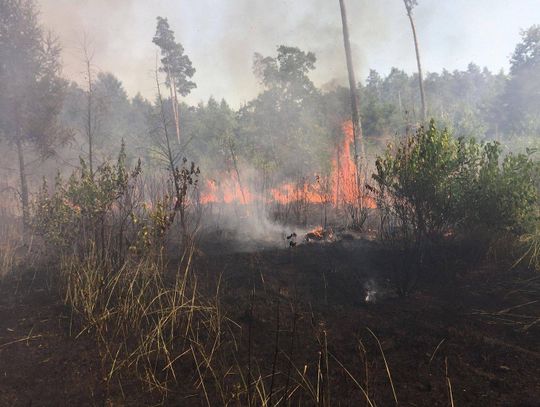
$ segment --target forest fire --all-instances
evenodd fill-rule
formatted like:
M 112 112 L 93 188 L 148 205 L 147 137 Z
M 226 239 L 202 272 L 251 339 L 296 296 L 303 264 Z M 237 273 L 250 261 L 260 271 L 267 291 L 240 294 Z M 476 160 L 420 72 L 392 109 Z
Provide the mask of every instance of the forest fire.
M 227 179 L 220 182 L 213 180 L 207 180 L 200 197 L 200 201 L 203 205 L 215 203 L 228 204 L 234 203 L 244 205 L 257 201 L 285 205 L 297 202 L 301 202 L 313 204 L 330 204 L 335 207 L 343 205 L 352 205 L 357 203 L 360 197 L 358 185 L 356 179 L 357 175 L 356 168 L 352 155 L 351 146 L 354 140 L 352 124 L 350 120 L 343 123 L 342 128 L 343 138 L 336 148 L 333 156 L 331 173 L 327 176 L 315 175 L 313 180 L 295 183 L 288 182 L 271 189 L 266 196 L 254 192 L 242 184 L 236 175 L 232 175 Z M 375 207 L 374 200 L 367 196 L 362 196 L 363 205 L 371 208 Z
M 248 190 L 242 188 L 237 178 L 233 176 L 229 179 L 226 179 L 219 183 L 214 180 L 207 180 L 206 185 L 200 197 L 200 203 L 204 205 L 214 203 L 219 203 L 232 204 L 230 203 L 248 204 L 253 202 L 255 198 L 253 194 Z
M 325 237 L 325 231 L 322 226 L 318 226 L 312 230 L 307 233 L 306 234 L 305 238 L 307 242 L 314 241 L 319 241 L 324 239 Z
M 540 300 L 540 49 L 540 2 L 470 1 L 442 8 L 436 1 L 276 1 L 200 1 L 148 0 L 0 0 L 0 406 L 46 405 L 365 406 L 540 406 Z

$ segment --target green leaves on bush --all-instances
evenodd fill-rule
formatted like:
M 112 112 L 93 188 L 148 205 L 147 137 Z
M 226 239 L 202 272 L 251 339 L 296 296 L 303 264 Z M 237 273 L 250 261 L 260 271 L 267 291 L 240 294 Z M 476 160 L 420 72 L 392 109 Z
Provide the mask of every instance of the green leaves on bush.
M 532 151 L 522 154 L 502 156 L 498 142 L 479 144 L 473 139 L 456 139 L 446 130 L 439 130 L 432 119 L 428 128 L 420 127 L 415 134 L 404 139 L 396 146 L 389 146 L 384 155 L 376 160 L 376 173 L 372 175 L 378 186 L 374 189 L 379 207 L 383 212 L 385 221 L 394 227 L 398 227 L 401 233 L 412 237 L 416 240 L 459 232 L 465 233 L 480 229 L 491 233 L 508 232 L 521 233 L 538 221 L 538 191 L 535 179 L 538 173 L 538 163 L 534 161 Z
M 89 243 L 104 245 L 104 237 L 105 222 L 112 212 L 125 210 L 125 200 L 135 187 L 135 182 L 141 172 L 140 161 L 132 171 L 127 171 L 125 163 L 126 157 L 123 144 L 115 165 L 105 161 L 93 174 L 84 158 L 80 160 L 80 169 L 74 172 L 66 182 L 58 173 L 55 182 L 54 190 L 51 192 L 45 180 L 32 206 L 32 226 L 36 234 L 43 236 L 47 243 L 60 250 L 76 245 L 85 246 Z

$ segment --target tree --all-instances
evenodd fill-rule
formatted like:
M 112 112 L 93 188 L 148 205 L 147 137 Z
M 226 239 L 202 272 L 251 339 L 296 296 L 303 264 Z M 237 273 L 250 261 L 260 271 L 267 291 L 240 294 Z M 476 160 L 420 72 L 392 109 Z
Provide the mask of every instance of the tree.
M 370 70 L 369 76 L 366 81 L 366 85 L 362 90 L 363 133 L 368 137 L 381 136 L 395 132 L 399 127 L 392 118 L 397 109 L 395 102 L 393 104 L 386 101 L 388 94 L 385 98 L 383 94 L 384 86 L 384 82 L 378 73 L 374 70 Z
M 188 79 L 194 76 L 196 71 L 193 67 L 191 61 L 188 56 L 184 54 L 184 49 L 182 45 L 176 42 L 174 32 L 171 30 L 167 18 L 157 17 L 157 24 L 156 33 L 152 41 L 160 48 L 161 56 L 161 66 L 158 70 L 166 74 L 166 85 L 170 91 L 170 97 L 172 102 L 173 114 L 177 138 L 180 142 L 179 106 L 178 101 L 178 94 L 185 96 L 189 94 L 192 89 L 196 88 L 196 84 Z
M 277 49 L 277 56 L 264 57 L 256 52 L 253 67 L 254 73 L 264 87 L 264 91 L 255 99 L 242 108 L 239 113 L 240 130 L 239 135 L 248 152 L 248 158 L 254 166 L 263 172 L 262 178 L 278 170 L 282 176 L 289 179 L 297 177 L 308 168 L 314 169 L 313 164 L 317 164 L 314 158 L 314 146 L 318 146 L 322 131 L 317 122 L 321 119 L 317 114 L 320 94 L 309 77 L 309 73 L 315 68 L 316 56 L 311 52 L 306 52 L 295 47 L 281 45 Z
M 101 143 L 105 149 L 118 146 L 123 139 L 126 142 L 131 141 L 132 136 L 128 117 L 130 106 L 127 94 L 122 84 L 113 74 L 100 72 L 97 76 L 94 86 L 95 113 L 99 118 L 99 134 L 102 138 Z
M 173 224 L 177 213 L 180 213 L 180 221 L 183 237 L 187 238 L 187 229 L 185 211 L 188 201 L 187 197 L 190 187 L 196 185 L 198 181 L 199 169 L 192 161 L 190 167 L 186 167 L 187 159 L 181 156 L 181 153 L 174 148 L 168 128 L 168 121 L 167 113 L 165 108 L 166 104 L 161 91 L 159 76 L 157 58 L 156 60 L 155 76 L 157 95 L 156 107 L 160 122 L 159 127 L 153 131 L 158 134 L 157 143 L 157 153 L 165 161 L 173 187 L 175 200 L 170 212 L 167 216 L 167 227 Z M 178 121 L 175 117 L 175 121 L 178 130 Z M 175 103 L 172 99 L 170 103 Z
M 4 137 L 10 144 L 16 147 L 18 154 L 24 236 L 29 218 L 29 195 L 24 150 L 26 146 L 31 145 L 44 157 L 51 155 L 56 144 L 69 134 L 58 125 L 58 117 L 61 111 L 66 83 L 60 76 L 60 47 L 51 35 L 45 34 L 39 24 L 36 6 L 33 0 L 0 0 L 0 136 Z
M 296 47 L 282 45 L 277 48 L 277 57 L 264 57 L 258 53 L 255 54 L 253 68 L 255 75 L 268 91 L 276 93 L 282 104 L 281 108 L 287 108 L 300 107 L 305 100 L 316 93 L 316 88 L 308 75 L 315 67 L 316 57 L 314 53 L 310 52 L 305 52 Z
M 419 45 L 416 31 L 416 27 L 414 21 L 412 13 L 414 7 L 418 4 L 417 0 L 403 0 L 406 10 L 411 26 L 415 47 L 416 58 L 418 70 L 418 77 L 422 109 L 422 121 L 425 122 L 427 118 L 427 110 L 424 90 L 422 69 L 420 56 Z
M 95 90 L 92 67 L 93 53 L 90 53 L 88 44 L 85 37 L 83 45 L 83 49 L 85 68 L 86 82 L 87 86 L 86 93 L 86 107 L 85 124 L 84 128 L 88 144 L 88 154 L 90 178 L 93 179 L 94 171 L 94 150 L 96 131 L 99 124 L 99 117 L 95 111 Z
M 508 130 L 519 133 L 535 133 L 540 131 L 540 25 L 534 25 L 521 33 L 522 37 L 521 42 L 517 44 L 511 59 L 510 77 L 507 82 L 505 91 L 503 97 L 503 117 L 507 123 L 500 123 L 504 126 L 510 127 Z
M 346 8 L 344 0 L 340 0 L 340 8 L 341 12 L 343 36 L 346 58 L 350 90 L 351 106 L 353 129 L 355 163 L 356 167 L 357 184 L 360 191 L 360 176 L 363 170 L 360 158 L 364 159 L 364 150 L 363 143 L 362 126 L 359 111 L 358 90 L 357 92 L 355 75 L 352 60 L 352 55 L 349 36 L 349 32 Z

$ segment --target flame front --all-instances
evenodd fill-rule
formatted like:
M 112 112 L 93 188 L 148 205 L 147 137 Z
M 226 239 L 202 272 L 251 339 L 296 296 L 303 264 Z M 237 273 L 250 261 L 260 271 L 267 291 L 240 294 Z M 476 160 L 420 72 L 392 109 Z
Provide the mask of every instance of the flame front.
M 240 183 L 235 176 L 232 176 L 228 179 L 226 179 L 218 184 L 218 182 L 214 180 L 207 180 L 206 185 L 200 197 L 201 204 L 221 203 L 230 204 L 232 203 L 249 204 L 255 200 L 255 196 L 248 190 L 241 187 Z
M 334 151 L 330 176 L 314 176 L 314 181 L 299 183 L 285 183 L 270 190 L 268 196 L 262 196 L 251 191 L 243 185 L 235 174 L 219 183 L 214 180 L 207 180 L 200 197 L 200 203 L 205 204 L 218 203 L 229 204 L 234 203 L 246 205 L 258 201 L 268 201 L 284 205 L 296 202 L 304 202 L 314 204 L 331 204 L 335 207 L 346 205 L 357 205 L 361 199 L 363 205 L 373 208 L 375 204 L 372 198 L 360 195 L 357 180 L 357 171 L 351 150 L 351 146 L 354 142 L 353 126 L 351 121 L 346 121 L 342 126 L 343 139 Z

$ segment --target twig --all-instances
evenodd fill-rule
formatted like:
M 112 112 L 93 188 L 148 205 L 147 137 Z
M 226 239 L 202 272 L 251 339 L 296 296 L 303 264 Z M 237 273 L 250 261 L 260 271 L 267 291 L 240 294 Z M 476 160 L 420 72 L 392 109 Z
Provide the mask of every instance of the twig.
M 36 339 L 42 337 L 42 335 L 36 335 L 34 336 L 29 336 L 16 340 L 0 345 L 0 349 L 2 349 L 10 345 L 22 342 Z
M 279 349 L 279 342 L 280 320 L 280 302 L 278 296 L 276 307 L 276 324 L 275 345 L 274 356 L 272 366 L 272 371 L 270 388 L 269 393 L 269 407 L 272 407 L 272 400 L 274 385 L 274 381 L 277 361 L 278 357 Z
M 450 379 L 448 375 L 448 367 L 447 356 L 445 359 L 445 374 L 448 386 L 450 402 L 451 407 L 454 407 L 454 403 L 453 396 L 452 387 Z
M 432 354 L 432 355 L 429 361 L 428 365 L 429 367 L 436 354 L 439 348 L 445 340 L 447 338 L 443 338 L 439 343 Z
M 371 334 L 375 339 L 377 342 L 384 361 L 385 366 L 387 373 L 391 386 L 393 393 L 394 398 L 396 405 L 399 405 L 398 401 L 397 396 L 393 382 L 388 364 L 381 344 L 378 338 L 374 333 L 369 327 L 365 327 Z

